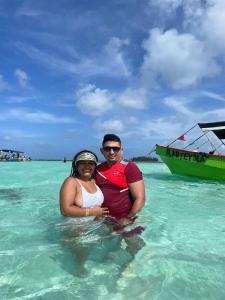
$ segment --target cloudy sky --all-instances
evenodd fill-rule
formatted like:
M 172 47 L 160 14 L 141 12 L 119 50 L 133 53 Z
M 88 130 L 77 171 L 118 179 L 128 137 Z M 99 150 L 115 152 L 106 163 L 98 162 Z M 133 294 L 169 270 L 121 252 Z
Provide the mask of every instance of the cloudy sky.
M 0 0 L 0 99 L 1 103 L 0 118 L 0 148 L 11 148 L 24 151 L 33 158 L 48 158 L 61 159 L 65 156 L 71 158 L 76 151 L 86 148 L 93 150 L 98 154 L 102 136 L 106 133 L 115 133 L 121 136 L 126 152 L 126 158 L 147 154 L 156 143 L 168 143 L 198 122 L 221 121 L 225 119 L 225 0 L 75 0 Z

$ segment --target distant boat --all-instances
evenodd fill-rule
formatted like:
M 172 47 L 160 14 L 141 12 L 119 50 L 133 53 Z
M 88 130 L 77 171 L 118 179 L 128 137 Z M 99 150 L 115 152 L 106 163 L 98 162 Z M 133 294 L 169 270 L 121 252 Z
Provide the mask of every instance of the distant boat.
M 221 149 L 225 149 L 225 145 L 223 141 L 225 138 L 225 121 L 222 122 L 198 123 L 194 126 L 167 146 L 164 146 L 156 144 L 155 148 L 156 154 L 158 154 L 163 162 L 164 162 L 173 174 L 183 175 L 205 179 L 216 180 L 225 180 L 225 155 L 219 152 Z M 197 126 L 198 125 L 201 130 L 203 134 L 199 136 L 193 141 L 188 144 L 183 148 L 171 146 L 177 141 L 184 141 L 186 140 L 185 136 L 192 130 Z M 201 151 L 200 150 L 203 146 L 205 150 L 208 146 L 209 151 Z M 219 144 L 212 141 L 212 137 L 214 140 L 216 139 Z M 199 142 L 203 139 L 205 140 L 201 143 Z
M 10 162 L 27 161 L 31 160 L 30 157 L 25 156 L 24 153 L 24 152 L 16 150 L 8 149 L 0 149 L 0 162 Z

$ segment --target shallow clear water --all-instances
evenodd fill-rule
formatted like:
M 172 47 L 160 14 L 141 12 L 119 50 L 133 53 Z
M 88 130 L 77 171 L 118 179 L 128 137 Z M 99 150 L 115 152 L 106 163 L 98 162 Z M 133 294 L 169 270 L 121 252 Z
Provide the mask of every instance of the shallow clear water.
M 135 224 L 146 228 L 141 235 L 124 239 L 121 235 L 110 233 L 103 223 L 91 220 L 61 218 L 58 207 L 58 194 L 62 181 L 70 173 L 70 163 L 54 162 L 1 162 L 0 167 L 0 299 L 106 299 L 155 299 L 159 300 L 178 299 L 225 299 L 225 183 L 199 180 L 176 176 L 172 176 L 164 164 L 139 164 L 144 176 L 147 198 L 146 205 Z

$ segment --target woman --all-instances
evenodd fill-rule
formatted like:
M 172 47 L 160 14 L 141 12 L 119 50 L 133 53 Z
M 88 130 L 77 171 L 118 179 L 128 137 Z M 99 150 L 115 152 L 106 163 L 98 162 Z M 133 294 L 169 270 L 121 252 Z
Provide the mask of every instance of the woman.
M 100 216 L 109 214 L 109 209 L 101 206 L 103 202 L 104 198 L 102 193 L 92 178 L 96 168 L 98 159 L 96 155 L 92 152 L 88 150 L 83 150 L 76 154 L 73 160 L 72 165 L 71 173 L 69 177 L 65 179 L 60 191 L 60 208 L 62 215 L 67 216 L 76 217 Z

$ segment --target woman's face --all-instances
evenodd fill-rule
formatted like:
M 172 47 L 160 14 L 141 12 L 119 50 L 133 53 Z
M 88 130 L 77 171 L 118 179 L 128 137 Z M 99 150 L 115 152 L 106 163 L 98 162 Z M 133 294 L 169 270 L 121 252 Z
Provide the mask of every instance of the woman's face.
M 96 166 L 95 162 L 93 161 L 86 160 L 84 161 L 80 160 L 82 161 L 78 161 L 76 166 L 77 168 L 77 170 L 80 176 L 83 177 L 88 178 L 92 176 L 95 170 Z

